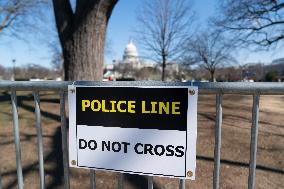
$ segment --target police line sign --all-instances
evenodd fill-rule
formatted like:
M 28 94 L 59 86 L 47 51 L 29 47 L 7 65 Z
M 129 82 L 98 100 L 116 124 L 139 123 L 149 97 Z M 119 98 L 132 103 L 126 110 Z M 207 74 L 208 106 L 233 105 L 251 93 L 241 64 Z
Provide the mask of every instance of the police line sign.
M 145 87 L 75 86 L 71 85 L 68 89 L 69 109 L 69 158 L 71 167 L 108 170 L 129 173 L 195 179 L 196 154 L 197 116 L 197 95 L 198 91 L 197 87 L 178 87 L 174 86 L 162 87 Z

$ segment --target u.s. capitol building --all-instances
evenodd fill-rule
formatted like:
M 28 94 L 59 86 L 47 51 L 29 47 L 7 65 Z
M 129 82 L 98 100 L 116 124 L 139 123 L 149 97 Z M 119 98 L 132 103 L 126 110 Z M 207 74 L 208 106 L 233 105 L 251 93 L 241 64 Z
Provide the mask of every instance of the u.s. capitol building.
M 156 73 L 158 74 L 157 79 L 159 79 L 161 70 L 161 66 L 158 64 L 152 61 L 145 61 L 144 59 L 140 58 L 137 49 L 132 40 L 130 40 L 128 44 L 126 46 L 123 53 L 122 60 L 113 60 L 112 64 L 106 64 L 105 67 L 105 71 L 104 78 L 111 78 L 115 79 L 120 78 L 130 78 L 137 79 L 139 72 L 145 72 L 149 71 L 153 73 L 152 74 Z M 178 72 L 179 70 L 179 65 L 175 63 L 174 63 L 167 65 L 167 70 L 170 70 Z M 145 78 L 144 76 L 144 79 L 153 79 L 153 77 L 151 78 Z

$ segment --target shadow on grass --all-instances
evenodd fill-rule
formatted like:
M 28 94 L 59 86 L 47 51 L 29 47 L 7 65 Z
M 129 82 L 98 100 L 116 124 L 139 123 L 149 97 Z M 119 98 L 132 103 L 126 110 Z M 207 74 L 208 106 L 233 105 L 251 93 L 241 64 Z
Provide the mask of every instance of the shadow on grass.
M 52 138 L 52 150 L 49 154 L 45 155 L 44 160 L 46 164 L 51 163 L 55 163 L 56 167 L 45 169 L 45 174 L 51 176 L 51 182 L 48 183 L 46 187 L 48 189 L 52 189 L 56 187 L 63 187 L 64 180 L 63 175 L 63 158 L 61 138 L 61 130 L 60 126 L 58 126 L 53 136 L 43 136 Z M 125 176 L 126 181 L 136 188 L 141 189 L 147 188 L 147 177 L 144 176 L 127 174 Z M 18 106 L 34 114 L 34 107 L 30 105 L 25 104 L 24 101 L 34 101 L 33 96 L 17 96 Z M 17 184 L 17 174 L 16 170 L 6 172 L 2 173 L 2 177 L 9 176 L 13 176 L 13 180 L 4 188 L 10 189 L 15 188 Z M 38 170 L 38 161 L 27 166 L 23 167 L 23 174 L 24 176 L 30 173 Z M 257 165 L 256 168 L 260 170 L 267 171 L 280 174 L 284 174 L 284 170 L 265 166 L 261 165 Z M 241 167 L 247 167 L 250 165 L 247 163 L 221 159 L 221 163 L 224 164 Z M 60 122 L 60 116 L 52 113 L 41 110 L 41 115 L 47 118 Z M 24 133 L 20 133 L 24 140 L 31 140 L 32 138 L 38 136 Z M 10 101 L 10 95 L 7 93 L 3 93 L 3 96 L 0 96 L 0 102 L 6 101 Z M 214 161 L 214 157 L 197 156 L 197 159 L 205 161 Z M 59 103 L 59 99 L 54 99 L 48 100 L 41 100 L 41 102 Z M 214 120 L 214 116 L 210 115 L 201 115 L 212 121 Z M 158 189 L 161 188 L 154 183 L 154 188 Z M 0 145 L 4 145 L 8 143 L 0 143 Z M 68 128 L 68 119 L 66 122 Z M 12 140 L 8 142 L 13 143 Z
M 45 174 L 50 175 L 52 179 L 50 183 L 45 187 L 48 189 L 52 189 L 58 186 L 63 186 L 63 155 L 61 147 L 62 145 L 61 134 L 61 130 L 60 126 L 58 126 L 53 136 L 47 136 L 43 135 L 43 137 L 52 137 L 52 144 L 51 148 L 52 150 L 49 154 L 45 155 L 44 160 L 45 164 L 52 163 L 56 164 L 55 168 L 45 169 Z M 17 98 L 17 102 L 18 106 L 34 114 L 34 107 L 23 103 L 25 101 L 34 101 L 34 97 L 31 95 L 23 96 L 19 95 Z M 14 180 L 8 184 L 5 188 L 10 189 L 16 187 L 17 183 L 17 170 L 2 173 L 3 177 L 7 176 L 14 175 Z M 36 162 L 22 168 L 24 176 L 34 171 L 38 171 L 38 162 Z M 60 116 L 52 113 L 41 110 L 41 115 L 47 118 L 60 122 Z M 37 135 L 33 135 L 24 133 L 21 133 L 21 141 L 30 141 L 33 137 L 37 137 Z M 0 97 L 0 102 L 6 101 L 10 101 L 10 94 L 4 91 Z M 59 103 L 59 99 L 45 99 L 40 101 L 43 102 Z M 2 145 L 9 143 L 14 143 L 14 141 L 9 141 L 9 142 L 1 144 Z
M 46 186 L 47 189 L 52 189 L 56 187 L 63 187 L 64 179 L 63 163 L 62 142 L 61 128 L 58 126 L 53 136 L 44 136 L 47 137 L 52 137 L 52 148 L 51 146 L 52 151 L 44 157 L 44 163 L 46 164 L 51 163 L 55 163 L 55 168 L 45 169 L 45 175 L 50 175 L 52 179 Z M 134 175 L 126 174 L 125 179 L 133 186 L 138 189 L 142 189 L 147 188 L 148 184 L 147 177 L 138 175 Z M 34 107 L 30 105 L 25 104 L 24 101 L 33 101 L 34 99 L 32 95 L 24 96 L 19 95 L 17 98 L 17 102 L 18 106 L 34 114 Z M 17 187 L 17 171 L 15 170 L 2 173 L 2 177 L 14 175 L 14 179 L 4 188 L 11 189 Z M 36 162 L 23 167 L 23 174 L 24 176 L 30 173 L 38 170 L 38 162 Z M 47 118 L 60 122 L 60 116 L 46 111 L 41 111 L 41 115 Z M 37 137 L 36 135 L 32 135 L 24 133 L 20 133 L 23 138 L 21 141 L 29 141 L 33 137 Z M 5 92 L 4 91 L 3 96 L 0 96 L 0 102 L 9 101 L 10 97 L 9 93 Z M 52 100 L 45 99 L 40 102 L 46 102 L 59 103 L 59 99 L 50 99 Z M 159 189 L 159 187 L 154 184 L 154 189 Z M 68 128 L 68 119 L 66 122 Z M 9 141 L 10 143 L 14 143 L 14 141 Z M 8 143 L 4 143 L 0 145 L 4 145 Z
M 50 153 L 45 156 L 44 161 L 46 164 L 50 163 L 54 163 L 56 164 L 55 168 L 51 169 L 45 169 L 45 173 L 46 175 L 50 175 L 52 177 L 52 181 L 45 187 L 48 189 L 52 189 L 58 186 L 62 186 L 63 180 L 63 163 L 61 145 L 61 131 L 60 127 L 57 127 L 55 134 L 51 137 L 53 138 L 52 143 L 52 150 Z M 15 179 L 6 186 L 5 188 L 10 189 L 14 188 L 17 184 L 17 179 L 16 177 L 17 171 L 15 170 L 11 171 L 2 173 L 3 177 L 7 176 L 14 175 Z M 27 166 L 23 167 L 23 174 L 24 176 L 34 171 L 38 171 L 38 161 Z

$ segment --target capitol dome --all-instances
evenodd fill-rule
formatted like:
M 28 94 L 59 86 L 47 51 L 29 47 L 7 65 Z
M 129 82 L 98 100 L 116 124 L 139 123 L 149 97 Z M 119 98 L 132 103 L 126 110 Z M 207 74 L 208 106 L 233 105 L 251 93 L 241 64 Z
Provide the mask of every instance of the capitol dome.
M 137 49 L 135 45 L 134 45 L 132 41 L 130 41 L 127 45 L 124 51 L 124 53 L 123 58 L 124 62 L 128 62 L 137 61 L 138 55 Z

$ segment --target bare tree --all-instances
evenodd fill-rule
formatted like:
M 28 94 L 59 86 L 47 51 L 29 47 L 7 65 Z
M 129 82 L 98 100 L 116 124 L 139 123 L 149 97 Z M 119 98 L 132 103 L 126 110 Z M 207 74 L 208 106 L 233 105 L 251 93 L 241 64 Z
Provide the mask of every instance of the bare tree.
M 36 64 L 30 63 L 26 65 L 18 68 L 19 70 L 18 76 L 19 74 L 22 75 L 20 78 L 24 78 L 26 77 L 28 78 L 31 77 L 44 79 L 42 78 L 52 78 L 52 76 L 55 77 L 54 75 L 55 75 L 53 71 L 50 69 L 43 66 Z M 27 72 L 25 74 L 21 73 L 23 72 Z
M 148 1 L 143 1 L 143 5 L 140 12 L 138 14 L 137 18 L 139 26 L 137 31 L 139 34 L 139 40 L 144 47 L 147 52 L 149 52 L 150 56 L 158 62 L 162 64 L 162 80 L 165 80 L 165 68 L 168 62 L 171 61 L 176 60 L 182 52 L 182 47 L 184 43 L 186 38 L 189 36 L 190 26 L 193 20 L 193 14 L 189 6 L 188 1 L 177 0 L 146 0 Z
M 220 14 L 213 21 L 216 25 L 225 30 L 230 32 L 234 38 L 238 38 L 242 43 L 252 45 L 256 45 L 257 47 L 264 48 L 270 47 L 273 43 L 275 46 L 278 42 L 283 41 L 284 37 L 284 2 L 277 0 L 221 0 L 220 5 Z
M 15 80 L 28 80 L 32 78 L 47 79 L 54 79 L 59 76 L 58 75 L 58 74 L 51 69 L 48 68 L 37 64 L 31 63 L 29 63 L 24 65 L 16 67 L 15 68 Z M 12 68 L 6 68 L 6 72 L 5 77 L 6 79 L 10 79 L 13 71 Z
M 51 65 L 55 73 L 62 78 L 64 78 L 64 70 L 63 65 L 64 61 L 61 47 L 60 46 L 57 41 L 53 41 L 49 43 L 49 48 L 51 51 Z
M 234 45 L 229 41 L 227 41 L 221 33 L 217 31 L 212 32 L 202 32 L 189 40 L 187 44 L 184 48 L 186 48 L 186 55 L 184 58 L 184 62 L 189 65 L 193 64 L 197 64 L 208 71 L 210 74 L 210 80 L 215 82 L 215 77 L 214 75 L 217 68 L 227 64 L 235 63 L 236 61 L 231 55 L 232 50 L 234 49 Z
M 0 63 L 0 81 L 2 79 L 5 74 L 6 70 L 5 67 L 3 67 Z
M 53 0 L 53 4 L 55 16 L 56 24 L 62 49 L 64 60 L 65 80 L 101 80 L 103 72 L 104 53 L 105 37 L 107 24 L 113 9 L 118 0 L 76 0 L 74 12 L 72 8 L 69 0 Z
M 136 72 L 135 76 L 137 80 L 160 80 L 160 76 L 161 72 L 158 68 L 154 67 L 144 67 L 140 69 L 136 71 Z
M 35 27 L 36 23 L 38 23 L 42 21 L 43 15 L 41 11 L 44 6 L 47 5 L 47 0 L 1 0 L 0 3 L 0 34 L 5 32 L 11 34 L 11 35 L 19 37 L 23 30 L 33 30 L 37 27 Z
M 134 77 L 136 71 L 138 70 L 134 68 L 132 64 L 126 63 L 122 64 L 116 65 L 114 67 L 114 71 L 119 73 L 120 74 L 122 78 L 133 78 L 133 75 Z

